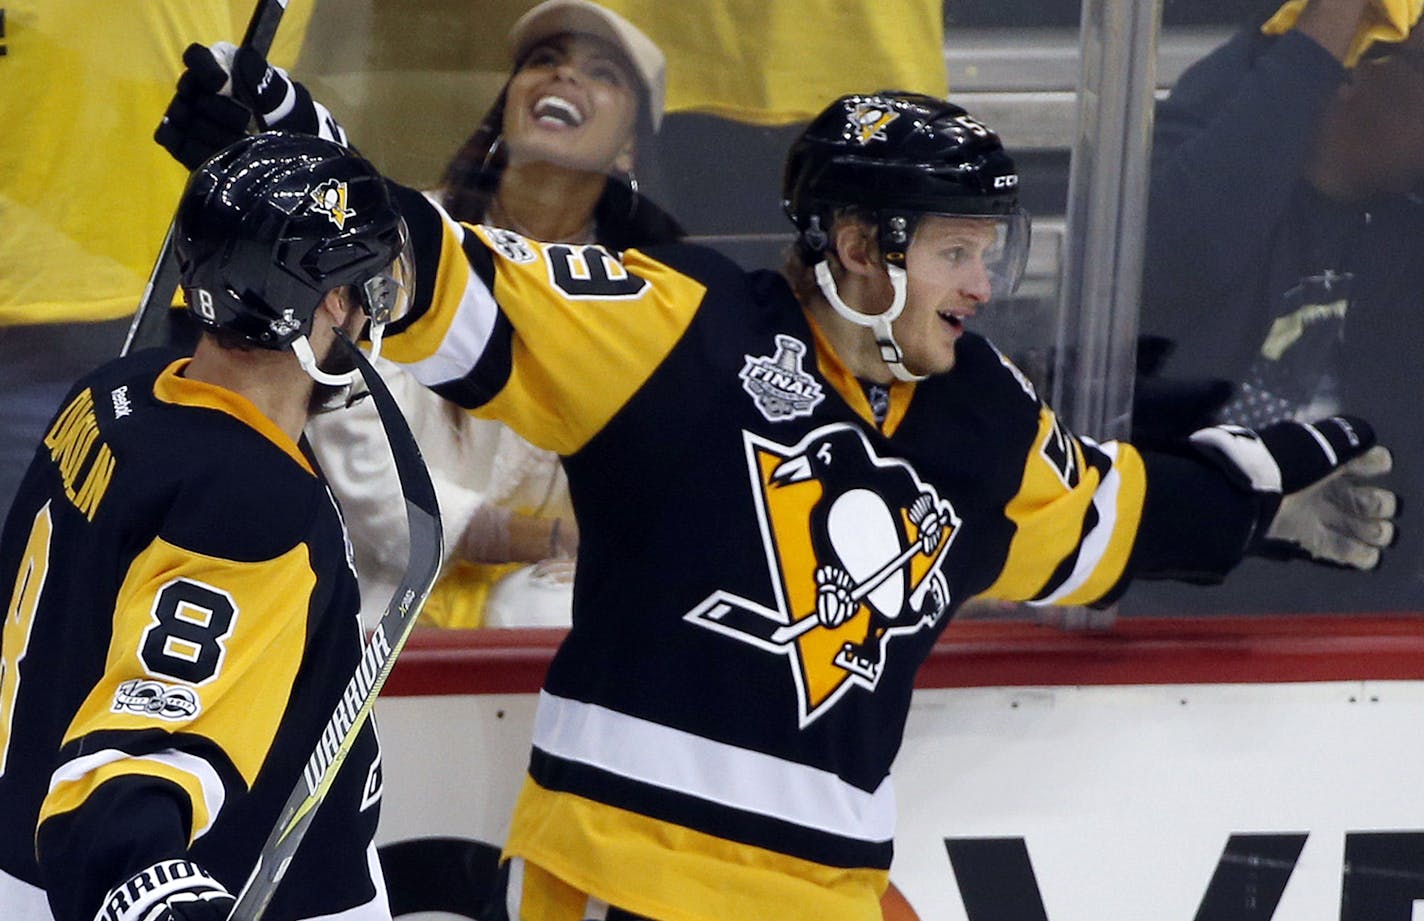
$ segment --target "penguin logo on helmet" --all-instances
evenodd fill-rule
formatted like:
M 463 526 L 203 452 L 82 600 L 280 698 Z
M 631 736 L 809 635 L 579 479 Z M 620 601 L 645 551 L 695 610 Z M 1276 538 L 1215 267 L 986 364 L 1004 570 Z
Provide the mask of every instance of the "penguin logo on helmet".
M 849 121 L 857 142 L 863 146 L 874 140 L 886 141 L 885 127 L 898 118 L 900 114 L 876 102 L 865 101 L 856 104 L 849 114 Z
M 313 211 L 324 215 L 340 230 L 344 230 L 346 221 L 355 215 L 355 211 L 348 206 L 348 187 L 346 182 L 334 179 L 328 179 L 311 190 L 309 194 L 313 202 Z

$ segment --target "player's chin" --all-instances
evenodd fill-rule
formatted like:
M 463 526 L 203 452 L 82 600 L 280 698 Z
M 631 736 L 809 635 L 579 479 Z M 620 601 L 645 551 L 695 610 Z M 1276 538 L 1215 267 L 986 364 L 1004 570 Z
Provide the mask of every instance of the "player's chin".
M 327 373 L 339 376 L 348 374 L 356 370 L 356 363 L 354 358 L 346 347 L 338 343 L 333 345 L 332 349 L 318 365 L 321 370 Z
M 944 374 L 950 371 L 954 366 L 956 358 L 955 344 L 953 340 L 941 344 L 930 353 L 906 356 L 906 368 L 912 373 L 923 376 L 932 376 Z

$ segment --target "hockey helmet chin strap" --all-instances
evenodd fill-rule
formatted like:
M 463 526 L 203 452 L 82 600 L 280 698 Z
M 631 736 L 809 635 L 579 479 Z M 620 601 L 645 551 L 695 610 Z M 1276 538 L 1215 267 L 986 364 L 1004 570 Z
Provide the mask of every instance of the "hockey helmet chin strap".
M 304 371 L 317 383 L 336 388 L 332 394 L 321 401 L 321 406 L 313 412 L 322 413 L 348 408 L 368 396 L 369 392 L 363 385 L 363 380 L 359 370 L 355 368 L 345 374 L 333 374 L 319 368 L 309 340 L 305 335 L 291 342 L 291 348 Z M 380 356 L 382 339 L 385 323 L 370 323 L 371 346 L 369 360 L 373 362 Z
M 408 308 L 410 287 L 407 280 L 413 278 L 414 271 L 408 245 L 402 229 L 403 248 L 387 271 L 373 276 L 358 287 L 357 304 L 368 320 L 368 331 L 371 345 L 368 360 L 373 363 L 380 357 L 384 331 L 389 322 L 403 316 Z M 319 367 L 308 337 L 303 335 L 291 342 L 291 349 L 296 355 L 300 365 L 312 379 L 321 384 L 346 389 L 347 395 L 362 376 L 355 367 L 343 374 L 332 374 Z M 346 401 L 347 405 L 359 398 L 357 394 Z
M 814 266 L 815 277 L 820 290 L 837 314 L 855 324 L 870 329 L 874 335 L 880 356 L 898 380 L 908 382 L 923 381 L 928 375 L 916 375 L 903 364 L 904 353 L 893 336 L 892 325 L 903 311 L 906 301 L 906 270 L 900 266 L 887 261 L 886 268 L 893 290 L 891 306 L 880 314 L 868 315 L 850 308 L 839 295 L 828 261 L 823 259 Z
M 292 341 L 290 348 L 296 355 L 300 365 L 316 382 L 336 387 L 351 386 L 360 378 L 357 368 L 342 374 L 333 374 L 323 370 L 319 367 L 308 337 L 304 335 Z M 371 345 L 369 360 L 374 362 L 380 355 L 384 324 L 377 324 L 373 322 L 370 327 L 370 337 Z

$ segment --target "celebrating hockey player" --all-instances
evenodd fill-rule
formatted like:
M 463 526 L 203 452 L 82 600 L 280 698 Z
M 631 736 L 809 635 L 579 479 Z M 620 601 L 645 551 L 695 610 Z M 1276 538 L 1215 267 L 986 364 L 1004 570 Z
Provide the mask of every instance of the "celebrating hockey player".
M 197 169 L 181 200 L 174 231 L 188 308 L 206 330 L 191 360 L 156 349 L 108 363 L 75 385 L 39 446 L 0 536 L 0 598 L 6 602 L 0 665 L 0 914 L 7 921 L 223 921 L 357 668 L 361 653 L 358 591 L 341 516 L 301 437 L 312 409 L 340 400 L 354 373 L 351 355 L 333 330 L 376 330 L 405 307 L 412 266 L 403 222 L 375 169 L 335 144 L 307 136 L 270 134 L 243 141 Z M 272 904 L 272 918 L 390 919 L 373 845 L 381 789 L 377 740 L 367 725 L 354 744 Z
M 977 312 L 1012 290 L 1024 264 L 1030 222 L 1017 203 L 1018 174 L 995 133 L 957 106 L 917 94 L 881 93 L 836 99 L 795 142 L 785 167 L 785 204 L 799 237 L 784 273 L 746 272 L 716 252 L 680 243 L 616 253 L 596 245 L 545 244 L 505 230 L 456 223 L 410 190 L 399 191 L 423 276 L 411 314 L 389 331 L 386 353 L 440 393 L 563 455 L 581 528 L 572 628 L 553 661 L 539 700 L 528 776 L 515 810 L 490 921 L 806 919 L 878 920 L 892 852 L 896 809 L 888 772 L 900 744 L 916 671 L 958 606 L 975 595 L 1045 604 L 1107 604 L 1137 578 L 1168 576 L 1211 582 L 1251 552 L 1371 569 L 1393 536 L 1394 496 L 1363 481 L 1390 466 L 1367 424 L 1355 418 L 1201 431 L 1172 455 L 1074 436 L 1006 357 L 969 329 Z

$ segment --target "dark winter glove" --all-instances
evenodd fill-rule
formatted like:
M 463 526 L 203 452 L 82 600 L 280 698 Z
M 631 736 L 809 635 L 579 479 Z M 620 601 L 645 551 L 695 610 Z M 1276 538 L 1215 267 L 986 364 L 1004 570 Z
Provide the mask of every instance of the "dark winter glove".
M 136 874 L 108 894 L 94 921 L 226 921 L 236 901 L 225 887 L 197 865 L 187 860 L 176 859 L 159 862 Z
M 192 170 L 215 153 L 241 138 L 247 132 L 252 116 L 248 108 L 231 97 L 230 71 L 231 59 L 220 60 L 212 49 L 200 44 L 192 44 L 184 52 L 183 59 L 186 69 L 179 79 L 175 93 L 153 138 L 182 164 Z
M 1389 451 L 1378 444 L 1368 423 L 1353 417 L 1336 416 L 1309 424 L 1286 422 L 1275 423 L 1257 432 L 1236 426 L 1216 426 L 1193 433 L 1190 442 L 1240 483 L 1263 497 L 1261 519 L 1246 552 L 1274 558 L 1306 557 L 1324 563 L 1366 571 L 1379 564 L 1381 550 L 1393 543 L 1398 502 L 1394 492 L 1364 482 L 1389 472 L 1393 463 Z

